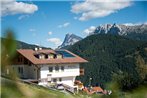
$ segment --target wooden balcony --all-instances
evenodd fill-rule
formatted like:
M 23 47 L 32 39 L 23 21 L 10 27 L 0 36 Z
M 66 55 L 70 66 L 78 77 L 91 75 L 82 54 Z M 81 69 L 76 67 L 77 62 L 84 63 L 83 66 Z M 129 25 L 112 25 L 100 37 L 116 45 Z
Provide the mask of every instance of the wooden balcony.
M 84 68 L 80 68 L 80 75 L 84 75 Z

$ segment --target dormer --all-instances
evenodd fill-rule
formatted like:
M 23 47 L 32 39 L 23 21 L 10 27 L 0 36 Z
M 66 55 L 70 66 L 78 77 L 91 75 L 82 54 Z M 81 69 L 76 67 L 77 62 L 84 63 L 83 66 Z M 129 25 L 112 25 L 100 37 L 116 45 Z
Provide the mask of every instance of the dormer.
M 62 59 L 63 58 L 63 54 L 61 53 L 59 53 L 55 51 L 50 50 L 46 50 L 38 49 L 39 50 L 35 50 L 34 55 L 36 58 L 41 59 L 47 59 L 45 60 L 54 59 Z
M 40 55 L 39 53 L 39 59 L 45 59 L 45 54 L 41 53 Z
M 54 59 L 54 55 L 55 54 L 52 53 L 48 54 L 47 60 L 48 59 Z
M 59 59 L 63 58 L 62 54 L 58 54 L 57 53 L 56 58 Z
M 36 53 L 34 56 L 39 59 L 45 59 L 45 57 L 46 57 L 44 53 Z

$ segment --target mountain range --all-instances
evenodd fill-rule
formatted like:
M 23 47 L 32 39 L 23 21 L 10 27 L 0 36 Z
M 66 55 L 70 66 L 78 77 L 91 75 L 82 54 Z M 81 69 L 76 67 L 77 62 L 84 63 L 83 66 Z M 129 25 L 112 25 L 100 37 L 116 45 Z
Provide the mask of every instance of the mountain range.
M 130 26 L 121 24 L 117 24 L 113 23 L 115 24 L 108 24 L 100 25 L 91 33 L 88 35 L 99 34 L 107 34 L 118 35 L 126 37 L 131 39 L 140 40 L 147 41 L 147 24 L 135 25 Z M 82 38 L 74 34 L 66 34 L 65 38 L 62 44 L 63 45 L 61 45 L 57 48 L 65 48 L 69 47 L 69 46 L 74 44 L 79 41 L 83 39 Z
M 144 33 L 142 34 L 147 34 L 147 25 L 146 24 L 136 25 L 129 26 L 120 24 L 114 24 L 116 23 L 112 24 L 107 24 L 98 26 L 93 33 L 94 34 L 98 34 L 96 33 L 101 34 L 112 34 L 125 36 L 133 33 L 134 34 L 139 34 Z

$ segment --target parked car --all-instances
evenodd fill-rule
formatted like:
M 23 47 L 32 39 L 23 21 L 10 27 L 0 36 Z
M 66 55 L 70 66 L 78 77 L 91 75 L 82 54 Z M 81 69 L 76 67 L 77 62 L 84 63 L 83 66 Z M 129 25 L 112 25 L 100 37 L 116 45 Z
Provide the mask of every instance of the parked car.
M 64 86 L 62 84 L 58 84 L 54 87 L 59 90 L 64 90 Z

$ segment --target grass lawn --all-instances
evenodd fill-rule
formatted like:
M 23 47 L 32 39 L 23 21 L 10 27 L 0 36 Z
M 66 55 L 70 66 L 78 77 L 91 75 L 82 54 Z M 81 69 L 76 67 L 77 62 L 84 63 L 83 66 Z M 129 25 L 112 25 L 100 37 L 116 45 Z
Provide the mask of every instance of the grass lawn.
M 72 95 L 63 93 L 57 90 L 58 91 L 48 89 L 43 87 L 32 85 L 27 84 L 19 82 L 15 82 L 11 80 L 3 78 L 1 78 L 2 82 L 1 80 L 1 97 L 4 98 L 73 98 L 73 96 Z
M 47 88 L 35 85 L 25 84 L 27 83 L 23 83 L 16 81 L 18 82 L 15 82 L 11 80 L 3 78 L 1 78 L 1 98 L 147 98 L 147 93 L 146 95 L 147 88 L 145 87 L 139 89 L 133 90 L 135 91 L 125 93 L 122 97 L 122 92 L 113 92 L 111 96 L 107 95 L 93 94 L 95 95 L 87 95 L 86 93 L 82 93 L 80 92 L 79 94 L 75 95 L 68 93 L 64 93 L 60 91 L 56 90 L 47 89 Z

